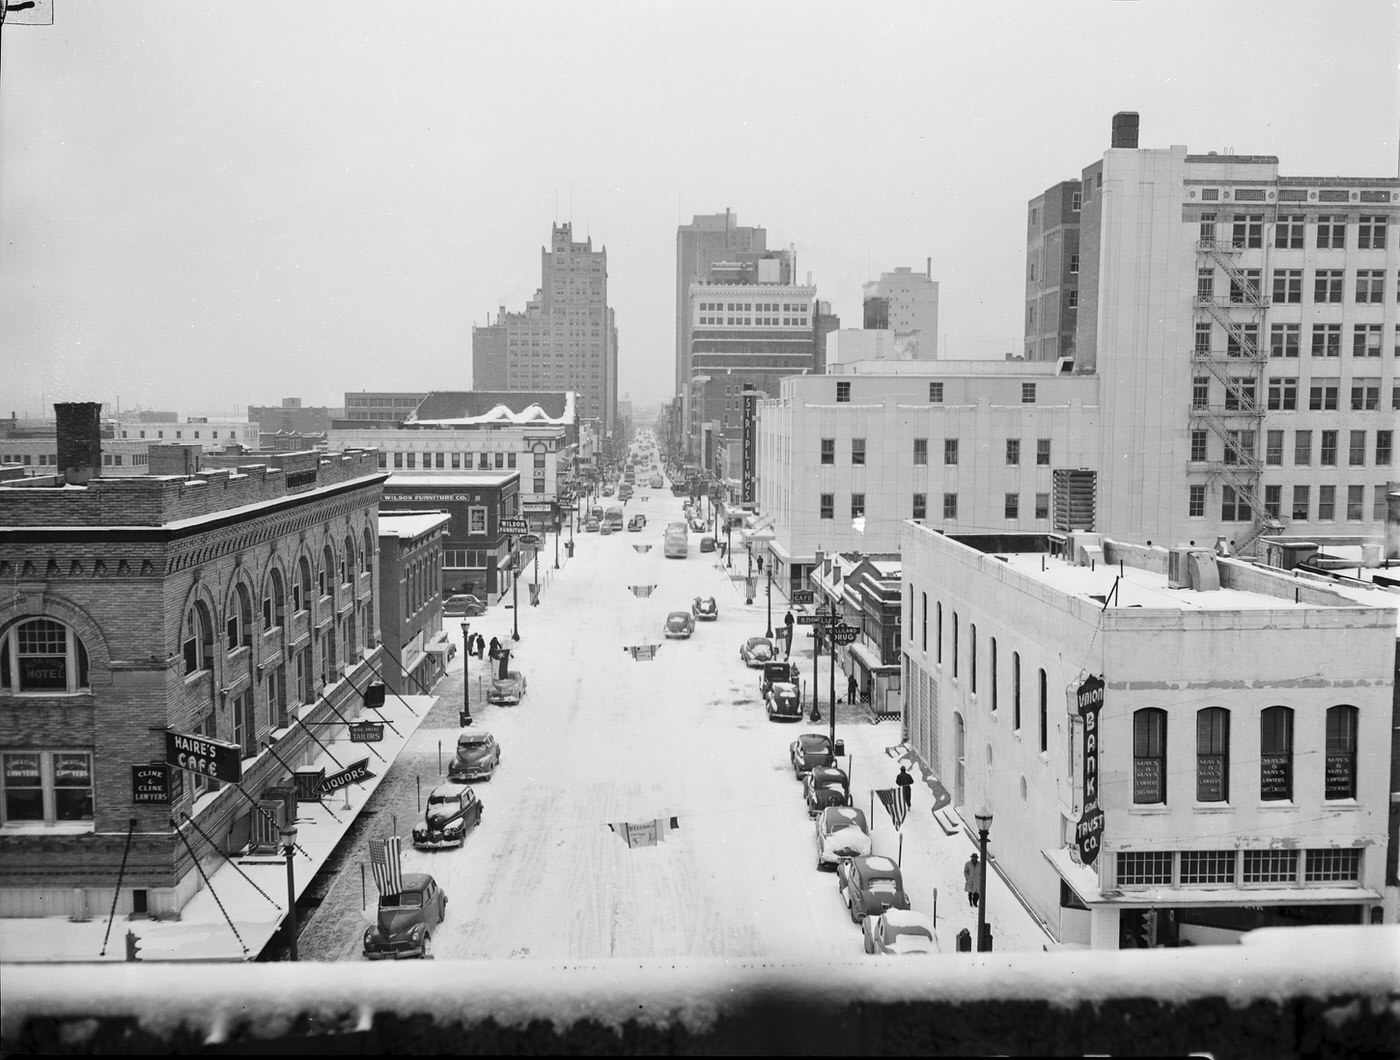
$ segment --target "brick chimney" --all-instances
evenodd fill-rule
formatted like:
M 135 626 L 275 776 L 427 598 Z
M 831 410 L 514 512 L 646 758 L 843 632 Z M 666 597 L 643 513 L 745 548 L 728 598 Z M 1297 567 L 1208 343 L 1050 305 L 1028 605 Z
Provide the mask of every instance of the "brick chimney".
M 1139 133 L 1139 114 L 1135 112 L 1118 112 L 1112 118 L 1112 130 L 1111 147 L 1137 149 Z
M 57 453 L 58 469 L 68 484 L 85 485 L 92 478 L 101 476 L 101 402 L 65 402 L 55 404 L 57 431 Z

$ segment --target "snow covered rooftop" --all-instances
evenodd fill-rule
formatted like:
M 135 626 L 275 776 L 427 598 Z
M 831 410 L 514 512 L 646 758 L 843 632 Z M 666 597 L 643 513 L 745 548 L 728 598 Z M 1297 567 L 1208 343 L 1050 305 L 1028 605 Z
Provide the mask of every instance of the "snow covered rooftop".
M 430 426 L 487 425 L 540 425 L 571 426 L 576 422 L 575 395 L 572 391 L 544 392 L 466 392 L 436 391 L 428 394 L 413 413 L 404 421 L 407 425 Z
M 445 526 L 451 522 L 451 516 L 446 513 L 408 513 L 386 512 L 379 516 L 379 536 L 396 537 L 401 540 L 413 539 L 439 526 Z
M 451 474 L 443 475 L 433 474 L 391 475 L 385 482 L 385 491 L 395 489 L 424 488 L 477 487 L 498 486 L 514 478 L 518 478 L 518 470 L 503 471 L 484 472 L 473 474 Z M 394 498 L 385 498 L 390 501 Z

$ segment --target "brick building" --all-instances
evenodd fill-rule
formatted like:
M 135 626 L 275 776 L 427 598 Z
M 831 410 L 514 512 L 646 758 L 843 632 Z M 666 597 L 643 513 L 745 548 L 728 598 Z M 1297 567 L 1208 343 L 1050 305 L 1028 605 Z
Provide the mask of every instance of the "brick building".
M 425 693 L 445 671 L 448 643 L 442 624 L 442 594 L 444 543 L 451 517 L 446 512 L 383 513 L 379 520 L 381 645 L 389 661 L 384 670 L 385 684 L 390 691 L 401 694 Z
M 291 773 L 318 751 L 311 732 L 359 710 L 359 694 L 382 668 L 376 607 L 377 511 L 383 479 L 373 452 L 275 454 L 263 462 L 184 475 L 102 478 L 97 404 L 59 405 L 58 475 L 9 481 L 0 486 L 0 808 L 0 916 L 76 915 L 113 904 L 121 914 L 175 915 L 202 885 L 194 859 L 213 865 L 228 853 L 277 842 L 277 826 L 296 809 Z M 217 775 L 167 765 L 170 733 L 205 741 L 237 765 Z

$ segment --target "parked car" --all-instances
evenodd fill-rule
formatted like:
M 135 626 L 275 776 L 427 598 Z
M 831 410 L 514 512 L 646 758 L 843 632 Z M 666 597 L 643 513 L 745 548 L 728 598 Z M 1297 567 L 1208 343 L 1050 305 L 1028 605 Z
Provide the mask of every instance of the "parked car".
M 817 868 L 835 867 L 841 858 L 869 855 L 871 848 L 871 839 L 865 815 L 862 810 L 843 805 L 834 805 L 823 808 L 816 816 L 815 830 L 817 845 Z
M 435 787 L 429 795 L 424 821 L 414 826 L 412 834 L 413 845 L 418 848 L 461 847 L 464 843 L 467 831 L 480 823 L 483 806 L 473 790 L 464 784 L 448 782 Z
M 746 640 L 739 650 L 739 656 L 748 668 L 761 668 L 764 664 L 772 659 L 775 649 L 772 641 L 764 637 L 751 637 Z
M 365 958 L 372 960 L 384 959 L 427 958 L 432 956 L 431 933 L 443 921 L 447 896 L 430 874 L 404 873 L 402 879 L 402 890 L 395 894 L 383 894 L 379 899 L 375 925 L 366 929 L 363 938 L 363 951 Z
M 443 605 L 443 616 L 448 617 L 476 617 L 485 613 L 486 603 L 472 594 L 455 594 L 446 598 Z
M 808 812 L 809 818 L 815 818 L 825 807 L 850 806 L 849 782 L 844 771 L 834 767 L 816 766 L 803 779 L 803 792 Z
M 703 534 L 707 527 L 707 523 L 703 520 L 697 517 L 692 517 L 689 522 L 689 529 L 693 532 Z
M 629 532 L 639 532 L 646 526 L 646 520 L 644 515 L 638 514 L 631 517 L 628 523 L 627 528 Z
M 700 538 L 699 545 L 699 551 L 702 553 L 712 553 L 716 551 L 716 542 L 713 536 L 705 535 Z
M 526 692 L 527 682 L 523 674 L 517 671 L 508 671 L 506 676 L 493 679 L 486 696 L 488 704 L 507 705 L 518 704 Z
M 783 719 L 800 721 L 804 716 L 798 687 L 793 684 L 780 682 L 772 684 L 765 698 L 765 705 L 769 721 Z
M 687 639 L 694 633 L 695 624 L 694 618 L 691 613 L 684 611 L 672 611 L 665 621 L 663 631 L 666 638 Z
M 590 516 L 585 522 L 583 528 L 585 532 L 600 532 L 601 522 L 599 519 Z
M 889 909 L 910 909 L 910 903 L 903 886 L 901 869 L 891 858 L 879 855 L 868 855 L 852 858 L 842 858 L 837 865 L 838 891 L 850 914 L 852 921 L 859 923 L 865 916 L 878 915 Z
M 449 781 L 459 783 L 482 778 L 489 779 L 499 765 L 501 756 L 500 746 L 493 735 L 485 730 L 473 729 L 458 736 L 456 754 L 449 765 L 447 775 Z
M 605 521 L 600 524 L 599 530 L 601 536 L 607 536 L 613 533 L 614 531 L 612 524 L 606 521 Z
M 691 607 L 692 614 L 697 620 L 706 621 L 712 621 L 717 620 L 717 604 L 713 596 L 703 598 L 696 596 L 693 601 Z
M 801 734 L 790 746 L 790 759 L 794 769 L 795 776 L 800 779 L 814 767 L 835 765 L 831 742 L 827 734 L 810 732 Z
M 615 492 L 614 486 L 610 483 L 604 485 L 602 492 L 602 496 L 613 496 Z
M 770 687 L 775 683 L 786 683 L 800 686 L 800 672 L 797 664 L 793 662 L 771 660 L 763 664 L 759 685 L 759 695 L 765 698 Z
M 864 947 L 866 954 L 899 955 L 917 955 L 934 953 L 937 948 L 932 920 L 927 914 L 892 908 L 874 917 L 866 917 L 863 922 Z

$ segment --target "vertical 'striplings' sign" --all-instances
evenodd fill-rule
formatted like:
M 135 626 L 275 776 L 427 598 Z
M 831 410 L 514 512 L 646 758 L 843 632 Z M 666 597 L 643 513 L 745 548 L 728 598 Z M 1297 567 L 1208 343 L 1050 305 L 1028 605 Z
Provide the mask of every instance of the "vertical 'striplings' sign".
M 746 390 L 743 394 L 742 423 L 742 483 L 741 502 L 751 502 L 755 501 L 755 426 L 757 393 Z
M 1079 862 L 1086 866 L 1093 865 L 1099 852 L 1104 828 L 1104 814 L 1098 803 L 1099 714 L 1104 703 L 1105 682 L 1101 676 L 1090 675 L 1077 689 L 1078 712 L 1083 720 L 1083 811 L 1076 828 L 1075 844 L 1073 850 Z

